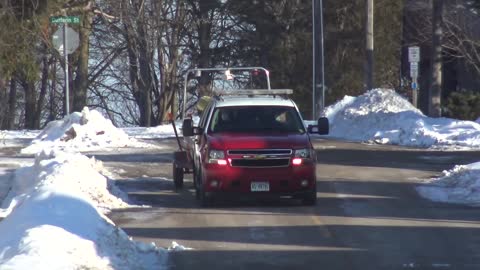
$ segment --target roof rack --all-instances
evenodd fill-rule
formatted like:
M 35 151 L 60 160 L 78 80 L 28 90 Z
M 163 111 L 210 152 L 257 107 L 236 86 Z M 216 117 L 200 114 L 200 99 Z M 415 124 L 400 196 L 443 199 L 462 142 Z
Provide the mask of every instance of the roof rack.
M 254 96 L 265 95 L 272 96 L 280 95 L 284 96 L 293 94 L 293 90 L 291 89 L 250 89 L 228 90 L 224 90 L 217 89 L 213 91 L 215 95 L 220 96 Z

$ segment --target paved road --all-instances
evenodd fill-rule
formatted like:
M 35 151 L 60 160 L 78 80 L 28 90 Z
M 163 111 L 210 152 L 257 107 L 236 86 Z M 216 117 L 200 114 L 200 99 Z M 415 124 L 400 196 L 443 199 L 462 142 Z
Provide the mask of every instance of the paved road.
M 109 216 L 135 239 L 148 242 L 154 242 L 159 246 L 169 246 L 173 240 L 194 249 L 171 253 L 169 264 L 172 269 L 333 269 L 480 269 L 480 217 L 478 208 L 450 204 L 434 203 L 419 197 L 413 188 L 424 180 L 439 174 L 443 169 L 449 169 L 455 164 L 464 164 L 480 161 L 480 152 L 455 152 L 425 151 L 389 146 L 368 145 L 316 139 L 315 144 L 319 158 L 317 169 L 318 177 L 318 206 L 306 207 L 294 201 L 230 201 L 221 203 L 211 208 L 200 208 L 195 200 L 190 184 L 181 192 L 172 191 L 171 172 L 171 151 L 175 149 L 174 140 L 167 140 L 169 147 L 157 152 L 128 155 L 96 155 L 109 167 L 123 178 L 117 182 L 134 200 L 152 207 L 115 211 Z

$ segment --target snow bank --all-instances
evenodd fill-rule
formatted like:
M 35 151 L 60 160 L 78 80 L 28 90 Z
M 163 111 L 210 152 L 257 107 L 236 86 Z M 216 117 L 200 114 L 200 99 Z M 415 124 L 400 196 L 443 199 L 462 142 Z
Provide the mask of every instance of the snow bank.
M 424 115 L 409 102 L 392 90 L 386 89 L 375 89 L 357 97 L 347 96 L 342 100 L 333 105 L 326 108 L 325 113 L 331 123 L 330 130 L 331 136 L 354 141 L 368 141 L 383 144 L 392 144 L 424 148 L 433 147 L 480 148 L 480 124 L 470 121 L 463 121 L 445 118 L 429 118 Z
M 0 217 L 7 215 L 31 193 L 40 186 L 52 186 L 69 193 L 77 193 L 86 195 L 90 201 L 94 203 L 95 207 L 101 208 L 105 213 L 114 208 L 122 208 L 130 206 L 120 198 L 111 194 L 111 184 L 101 173 L 103 170 L 103 165 L 100 161 L 78 154 L 74 154 L 58 151 L 53 151 L 47 152 L 43 151 L 36 156 L 34 165 L 17 169 L 15 172 L 14 181 L 7 198 L 3 204 L 10 204 L 6 210 L 0 212 Z M 120 192 L 116 189 L 115 192 Z
M 480 162 L 467 165 L 457 165 L 452 170 L 444 171 L 441 177 L 430 181 L 425 185 L 417 187 L 418 192 L 423 196 L 431 200 L 441 202 L 458 203 L 474 205 L 480 205 Z
M 53 121 L 47 124 L 45 128 L 32 142 L 28 147 L 22 149 L 22 153 L 27 154 L 34 154 L 46 149 L 60 149 L 74 151 L 90 151 L 108 148 L 129 147 L 146 147 L 151 145 L 142 143 L 130 138 L 124 131 L 115 127 L 110 120 L 104 118 L 101 113 L 95 110 L 90 111 L 86 106 L 81 113 L 75 112 L 67 116 L 62 120 Z
M 107 180 L 98 172 L 102 168 L 100 163 L 79 154 L 69 154 L 62 152 L 42 153 L 37 155 L 34 166 L 21 168 L 16 171 L 13 185 L 0 213 L 5 218 L 0 224 L 0 269 L 161 269 L 166 257 L 164 250 L 156 248 L 153 244 L 149 245 L 134 242 L 120 229 L 116 227 L 103 213 L 111 208 L 124 207 L 126 203 L 109 193 Z

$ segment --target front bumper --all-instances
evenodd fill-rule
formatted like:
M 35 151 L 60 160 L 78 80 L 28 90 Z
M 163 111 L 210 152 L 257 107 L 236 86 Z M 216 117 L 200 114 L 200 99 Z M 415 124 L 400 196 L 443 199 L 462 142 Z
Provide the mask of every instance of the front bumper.
M 315 163 L 312 162 L 296 166 L 291 165 L 287 167 L 263 168 L 253 168 L 233 167 L 229 165 L 208 164 L 203 169 L 202 177 L 204 190 L 206 193 L 217 194 L 221 193 L 232 194 L 249 194 L 253 196 L 302 196 L 306 193 L 316 191 L 316 184 Z M 251 191 L 251 182 L 267 182 L 269 185 L 269 191 Z M 307 180 L 307 184 L 301 185 Z

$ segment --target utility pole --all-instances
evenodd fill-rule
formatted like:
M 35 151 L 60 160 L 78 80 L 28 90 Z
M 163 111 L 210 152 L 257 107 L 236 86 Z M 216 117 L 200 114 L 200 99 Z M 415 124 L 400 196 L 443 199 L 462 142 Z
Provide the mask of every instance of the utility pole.
M 319 117 L 319 113 L 325 108 L 325 83 L 324 60 L 324 38 L 323 15 L 323 0 L 312 0 L 313 31 L 313 84 L 312 119 L 316 119 Z
M 434 117 L 441 117 L 441 103 L 442 81 L 442 41 L 443 31 L 442 27 L 443 23 L 443 14 L 444 0 L 433 0 L 432 15 L 432 56 L 431 79 L 431 83 L 429 91 L 429 116 Z
M 366 0 L 367 4 L 367 10 L 366 8 L 367 13 L 366 20 L 366 56 L 365 79 L 365 87 L 367 91 L 373 89 L 373 82 L 374 58 L 373 60 L 374 54 L 374 0 Z

